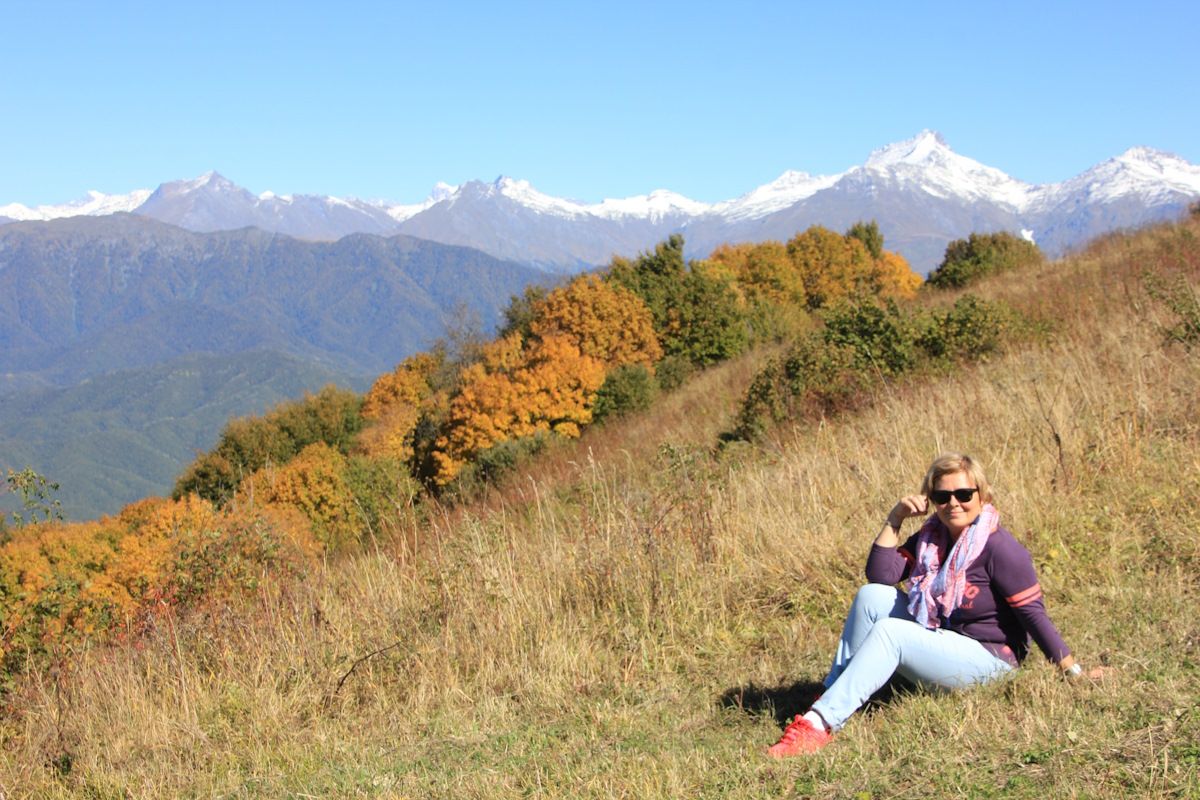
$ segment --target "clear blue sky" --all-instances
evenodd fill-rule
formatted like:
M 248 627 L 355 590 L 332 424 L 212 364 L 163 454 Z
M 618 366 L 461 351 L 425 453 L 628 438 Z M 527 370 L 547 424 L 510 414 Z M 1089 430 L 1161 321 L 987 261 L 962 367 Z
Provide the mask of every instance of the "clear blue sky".
M 1200 163 L 1200 67 L 1194 54 L 1200 32 L 1200 4 L 1185 2 L 838 3 L 587 2 L 254 3 L 0 1 L 0 202 L 63 203 L 93 189 L 116 194 L 214 170 L 255 192 L 308 193 L 419 202 L 437 181 L 491 180 L 502 174 L 525 179 L 544 192 L 591 202 L 667 188 L 707 202 L 735 197 L 791 168 L 826 175 L 863 162 L 872 149 L 930 128 L 940 131 L 954 150 L 1030 182 L 1061 181 L 1134 145 L 1154 146 Z

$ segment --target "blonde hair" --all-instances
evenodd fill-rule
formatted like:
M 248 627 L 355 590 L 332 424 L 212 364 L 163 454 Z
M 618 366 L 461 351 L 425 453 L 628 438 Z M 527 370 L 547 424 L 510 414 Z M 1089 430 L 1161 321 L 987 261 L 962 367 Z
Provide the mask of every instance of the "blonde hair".
M 933 461 L 926 473 L 922 482 L 920 492 L 927 497 L 940 479 L 946 475 L 962 472 L 969 476 L 979 491 L 979 496 L 982 503 L 991 503 L 993 498 L 989 484 L 980 464 L 968 455 L 956 453 L 947 453 L 939 456 Z

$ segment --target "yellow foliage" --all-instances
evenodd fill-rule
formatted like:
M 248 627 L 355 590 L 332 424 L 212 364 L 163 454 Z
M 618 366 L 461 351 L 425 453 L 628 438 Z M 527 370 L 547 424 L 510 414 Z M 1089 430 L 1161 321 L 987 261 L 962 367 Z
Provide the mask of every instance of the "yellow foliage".
M 802 274 L 782 243 L 775 241 L 766 241 L 756 244 L 720 245 L 710 256 L 708 262 L 726 271 L 736 282 L 740 294 L 748 301 L 765 301 L 781 305 L 806 306 L 808 297 Z
M 413 457 L 413 433 L 420 419 L 431 412 L 440 400 L 431 390 L 430 380 L 435 371 L 442 366 L 442 358 L 422 352 L 407 359 L 392 372 L 381 376 L 367 393 L 362 408 L 362 415 L 369 425 L 359 434 L 358 447 L 368 456 L 380 458 L 393 458 L 406 463 Z
M 369 456 L 375 458 L 393 458 L 405 463 L 413 457 L 413 433 L 422 415 L 420 407 L 399 402 L 378 412 L 373 422 L 360 433 L 358 440 L 359 450 Z
M 319 442 L 309 445 L 283 467 L 268 466 L 255 473 L 241 485 L 235 498 L 238 506 L 291 507 L 302 513 L 312 524 L 314 533 L 325 547 L 332 549 L 358 539 L 353 497 L 343 478 L 346 462 L 344 456 L 328 445 Z
M 429 379 L 440 363 L 438 357 L 425 353 L 421 353 L 404 360 L 394 371 L 380 376 L 365 396 L 361 412 L 364 419 L 373 420 L 383 418 L 388 410 L 398 405 L 419 406 L 430 394 Z
M 217 512 L 209 502 L 192 495 L 176 501 L 155 497 L 130 504 L 117 515 L 92 522 L 30 525 L 14 530 L 0 549 L 0 656 L 47 647 L 74 637 L 109 634 L 136 628 L 159 607 L 161 600 L 172 601 L 181 589 L 194 601 L 204 601 L 207 593 L 241 589 L 269 566 L 298 564 L 317 550 L 306 521 L 294 510 L 273 511 L 253 519 Z
M 107 573 L 113 586 L 124 587 L 131 601 L 140 601 L 166 580 L 182 538 L 197 531 L 216 530 L 220 525 L 220 517 L 210 502 L 193 495 L 177 500 L 154 498 L 141 501 L 123 510 L 118 516 L 118 521 L 136 521 L 136 526 L 119 541 L 118 556 Z
M 800 278 L 806 293 L 806 301 L 809 308 L 826 306 L 838 300 L 853 300 L 866 297 L 905 299 L 914 297 L 923 279 L 912 271 L 906 260 L 898 254 L 883 249 L 878 259 L 873 258 L 861 240 L 852 236 L 844 236 L 819 226 L 814 226 L 788 241 L 786 252 Z
M 870 254 L 862 242 L 856 238 L 844 236 L 820 226 L 814 226 L 790 239 L 787 245 L 787 253 L 798 273 L 805 291 L 808 307 L 814 308 L 826 306 L 840 299 L 852 299 L 875 292 L 875 266 Z
M 653 328 L 652 315 L 642 300 L 630 290 L 604 281 L 594 275 L 588 275 L 552 292 L 535 306 L 531 329 L 534 339 L 543 340 L 558 336 L 567 338 L 583 356 L 597 360 L 607 368 L 636 363 L 650 367 L 662 357 L 662 351 Z

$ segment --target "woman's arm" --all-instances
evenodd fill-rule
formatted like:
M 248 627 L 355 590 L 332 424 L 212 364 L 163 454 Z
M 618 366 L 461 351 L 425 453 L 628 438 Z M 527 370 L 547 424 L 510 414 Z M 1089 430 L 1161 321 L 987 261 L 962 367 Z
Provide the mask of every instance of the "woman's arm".
M 899 544 L 899 531 L 905 519 L 916 516 L 925 517 L 929 512 L 928 499 L 922 495 L 910 495 L 900 499 L 888 514 L 886 519 L 874 543 L 878 546 L 896 548 Z
M 923 516 L 928 513 L 928 500 L 924 497 L 917 494 L 900 499 L 889 513 L 875 540 L 866 564 L 866 575 L 869 582 L 890 585 L 900 582 L 909 572 L 911 564 L 911 553 L 898 548 L 900 543 L 899 532 L 904 519 L 914 516 Z M 912 547 L 911 541 L 905 544 Z

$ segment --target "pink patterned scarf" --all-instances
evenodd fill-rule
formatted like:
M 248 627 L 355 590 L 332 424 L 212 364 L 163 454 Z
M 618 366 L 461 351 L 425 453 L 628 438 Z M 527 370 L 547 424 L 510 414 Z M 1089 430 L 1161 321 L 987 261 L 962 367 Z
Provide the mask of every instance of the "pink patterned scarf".
M 944 563 L 940 563 L 939 546 L 944 549 L 949 546 L 949 533 L 936 515 L 932 515 L 919 530 L 915 558 L 916 562 L 909 578 L 908 611 L 918 623 L 931 630 L 940 627 L 940 617 L 949 617 L 962 601 L 966 585 L 966 570 L 983 550 L 990 536 L 999 526 L 999 514 L 991 504 L 985 504 L 977 519 L 961 534 L 948 554 Z

